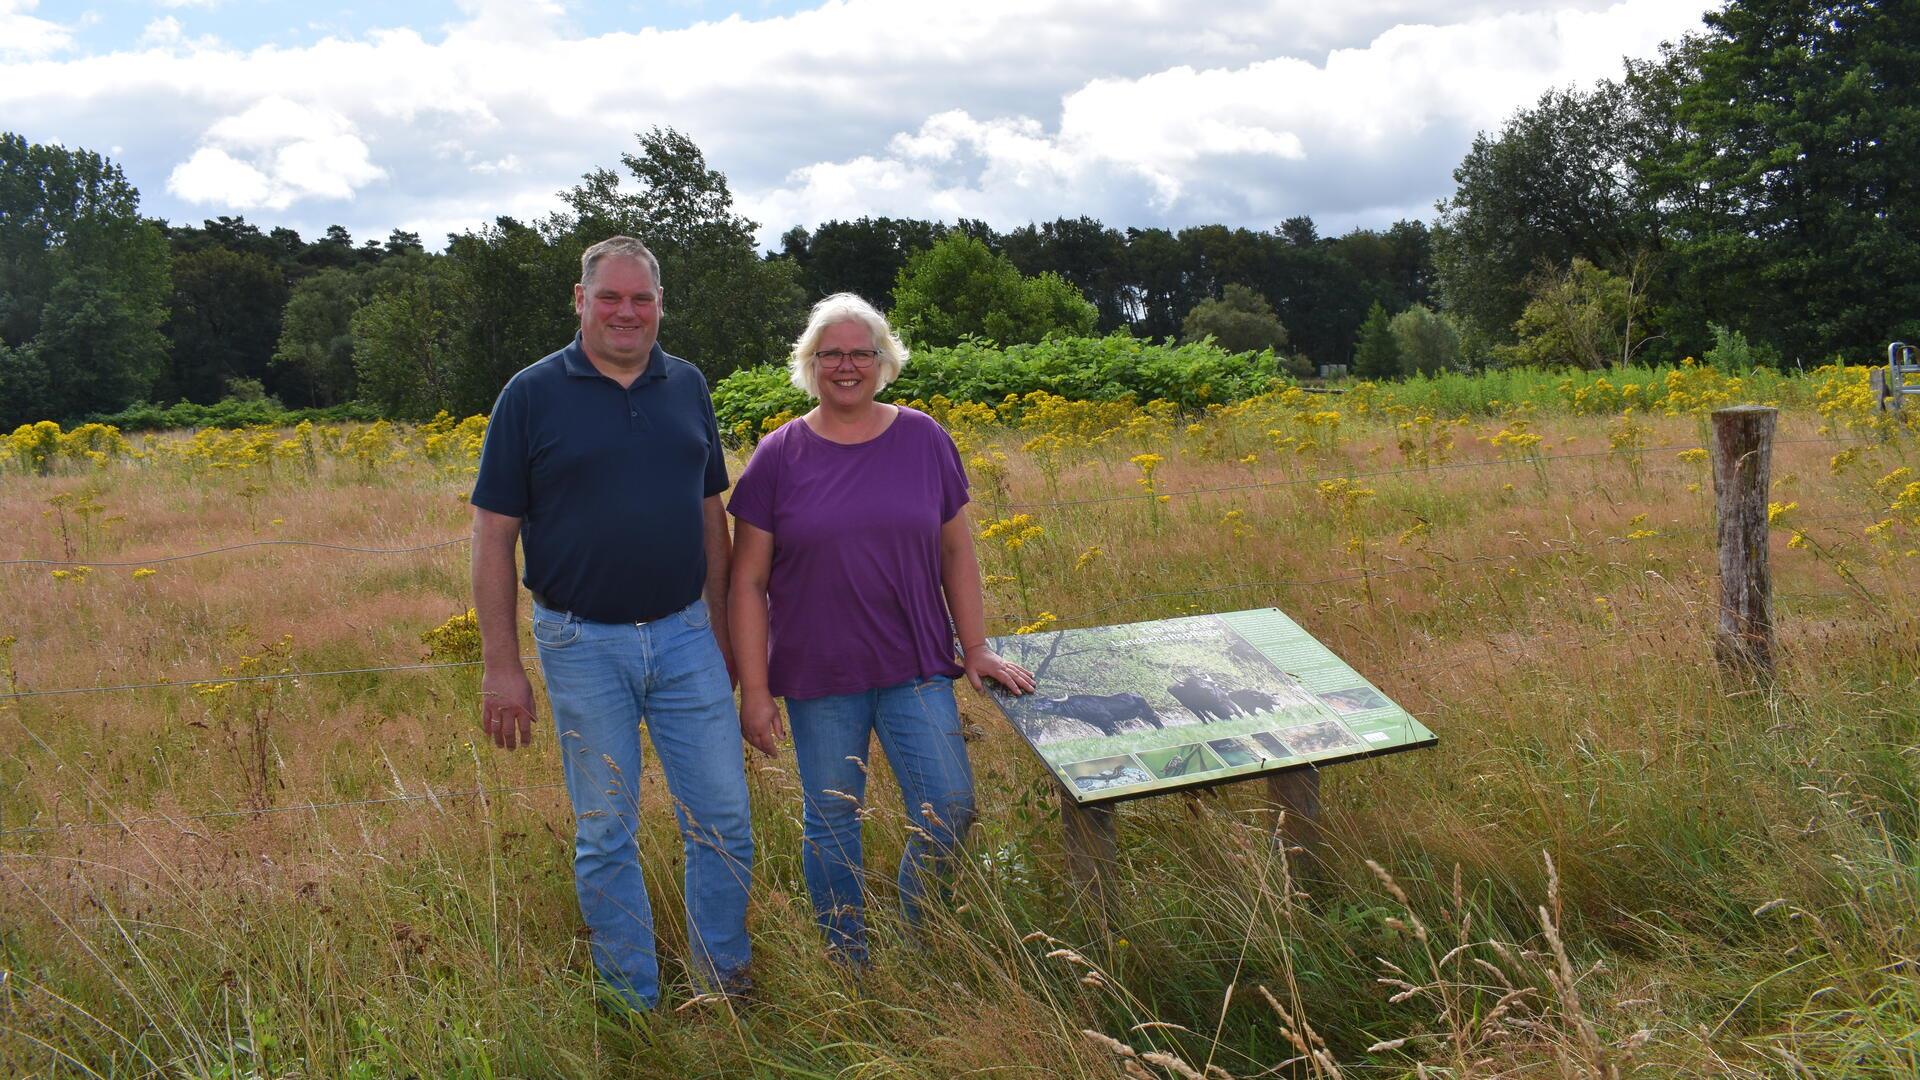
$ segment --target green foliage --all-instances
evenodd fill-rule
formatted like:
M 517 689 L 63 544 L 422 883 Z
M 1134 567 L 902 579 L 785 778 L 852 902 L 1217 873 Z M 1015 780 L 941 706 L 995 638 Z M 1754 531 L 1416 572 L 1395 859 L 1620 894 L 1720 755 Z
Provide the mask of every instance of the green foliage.
M 1434 267 L 1446 308 L 1494 342 L 1508 341 L 1529 300 L 1528 280 L 1541 265 L 1564 266 L 1577 256 L 1608 267 L 1650 243 L 1655 230 L 1645 183 L 1630 165 L 1647 152 L 1651 115 L 1661 110 L 1653 82 L 1602 83 L 1590 91 L 1555 88 L 1510 120 L 1496 136 L 1480 134 L 1455 172 L 1456 192 L 1441 204 L 1434 250 Z
M 326 408 L 283 409 L 271 400 L 249 401 L 226 399 L 212 405 L 184 402 L 165 407 L 151 403 L 137 403 L 110 414 L 96 414 L 88 419 L 95 422 L 111 425 L 123 431 L 148 431 L 217 428 L 241 428 L 258 426 L 291 427 L 303 421 L 322 422 L 372 421 L 382 418 L 379 410 L 366 404 L 354 403 L 331 406 Z
M 1383 306 L 1375 302 L 1360 329 L 1355 352 L 1354 371 L 1357 376 L 1368 379 L 1389 379 L 1397 377 L 1402 372 L 1402 360 L 1390 320 Z
M 1286 331 L 1267 300 L 1252 289 L 1240 284 L 1227 284 L 1221 297 L 1203 300 L 1188 313 L 1182 324 L 1181 341 L 1196 342 L 1209 338 L 1228 352 L 1284 349 L 1288 339 Z
M 896 327 L 917 345 L 952 346 L 967 337 L 981 337 L 1005 345 L 1039 342 L 1051 334 L 1084 335 L 1092 331 L 1098 312 L 1072 285 L 1050 272 L 1027 279 L 1006 258 L 993 252 L 978 238 L 955 231 L 909 259 L 894 285 L 892 318 Z
M 1422 305 L 1414 305 L 1394 316 L 1389 325 L 1400 357 L 1402 369 L 1408 373 L 1430 374 L 1454 368 L 1459 358 L 1459 337 L 1449 319 Z
M 1664 257 L 1647 282 L 1649 305 L 1670 337 L 1656 347 L 1669 357 L 1708 346 L 1713 322 L 1739 326 L 1794 358 L 1863 355 L 1920 332 L 1920 230 L 1920 189 L 1909 180 L 1920 146 L 1920 11 L 1910 4 L 1734 0 L 1705 15 L 1706 31 L 1666 48 L 1658 62 L 1628 62 L 1622 79 L 1587 90 L 1553 90 L 1492 136 L 1482 135 L 1455 173 L 1457 192 L 1442 205 L 1434 260 L 1446 307 L 1492 344 L 1507 341 L 1529 302 L 1528 278 L 1542 266 L 1566 267 L 1576 258 L 1629 277 L 1636 252 L 1659 251 Z
M 328 268 L 305 279 L 294 288 L 283 312 L 281 333 L 271 360 L 283 383 L 296 388 L 299 400 L 325 406 L 353 399 L 356 384 L 353 356 L 352 317 L 364 301 L 363 279 L 348 271 Z
M 462 357 L 456 344 L 456 326 L 462 313 L 453 277 L 445 262 L 436 262 L 380 291 L 352 317 L 351 327 L 356 342 L 355 363 L 360 394 L 389 417 L 423 419 L 453 407 Z
M 899 379 L 882 393 L 883 399 L 899 401 L 945 399 L 993 405 L 1038 390 L 1077 400 L 1113 400 L 1130 396 L 1138 401 L 1167 400 L 1187 409 L 1240 400 L 1270 388 L 1280 373 L 1280 362 L 1271 351 L 1232 354 L 1210 343 L 1155 344 L 1118 333 L 1104 337 L 1061 337 L 1003 348 L 972 338 L 950 348 L 916 349 Z M 749 443 L 758 438 L 767 417 L 804 412 L 811 402 L 788 384 L 785 367 L 771 365 L 737 372 L 714 385 L 715 410 L 722 432 Z
M 223 399 L 244 403 L 269 402 L 274 401 L 266 391 L 265 385 L 258 379 L 240 377 L 228 379 L 226 387 L 227 393 Z
M 1025 275 L 1036 276 L 1050 271 L 1069 283 L 1094 304 L 1098 314 L 1096 325 L 1102 333 L 1129 327 L 1133 317 L 1126 238 L 1119 231 L 1087 216 L 1019 227 L 999 238 L 999 250 Z
M 750 445 L 766 433 L 766 422 L 782 416 L 798 415 L 810 409 L 814 403 L 805 393 L 792 385 L 787 366 L 771 364 L 736 370 L 712 385 L 711 392 L 718 425 L 724 438 L 731 442 Z
M 1589 370 L 1627 364 L 1647 339 L 1644 284 L 1636 272 L 1619 276 L 1577 257 L 1564 272 L 1536 274 L 1531 280 L 1532 298 L 1514 327 L 1517 344 L 1495 348 L 1494 355 L 1505 362 L 1538 366 L 1568 365 Z
M 1703 354 L 1702 359 L 1721 373 L 1729 375 L 1744 375 L 1758 367 L 1778 367 L 1779 356 L 1765 345 L 1753 346 L 1742 332 L 1714 323 L 1709 323 L 1708 327 L 1713 336 L 1714 345 Z
M 806 299 L 812 303 L 836 292 L 851 292 L 877 304 L 887 299 L 899 272 L 913 253 L 930 247 L 941 232 L 941 227 L 929 221 L 862 217 L 854 221 L 829 220 L 810 233 L 798 225 L 783 235 L 781 256 L 793 264 Z
M 160 398 L 217 399 L 228 382 L 237 378 L 259 379 L 267 373 L 282 326 L 282 316 L 290 294 L 283 274 L 266 255 L 214 246 L 173 257 L 172 288 L 166 332 L 171 344 L 169 365 L 154 391 Z
M 1670 123 L 1680 137 L 1660 141 L 1647 168 L 1674 209 L 1669 226 L 1687 272 L 1679 305 L 1688 336 L 1703 340 L 1708 320 L 1737 325 L 1798 358 L 1883 351 L 1889 337 L 1909 339 L 1920 329 L 1920 189 L 1911 179 L 1920 143 L 1920 10 L 1910 3 L 1806 2 L 1799 0 L 1738 0 L 1706 15 L 1707 33 L 1673 52 L 1671 60 L 1684 75 L 1677 82 Z
M 1377 407 L 1401 406 L 1426 410 L 1436 416 L 1504 417 L 1517 412 L 1523 414 L 1568 412 L 1587 416 L 1616 412 L 1626 405 L 1651 406 L 1676 386 L 1706 370 L 1698 365 L 1639 365 L 1596 372 L 1576 372 L 1561 368 L 1523 367 L 1494 368 L 1472 373 L 1449 371 L 1428 375 L 1412 375 L 1402 381 L 1374 387 L 1369 394 Z M 1762 367 L 1743 375 L 1739 401 L 1804 407 L 1813 404 L 1816 383 Z
M 147 394 L 163 366 L 168 345 L 158 329 L 166 315 L 169 254 L 162 230 L 138 215 L 138 194 L 117 166 L 91 151 L 32 144 L 12 133 L 0 133 L 0 348 L 0 428 L 43 418 L 70 419 L 96 409 L 117 407 Z

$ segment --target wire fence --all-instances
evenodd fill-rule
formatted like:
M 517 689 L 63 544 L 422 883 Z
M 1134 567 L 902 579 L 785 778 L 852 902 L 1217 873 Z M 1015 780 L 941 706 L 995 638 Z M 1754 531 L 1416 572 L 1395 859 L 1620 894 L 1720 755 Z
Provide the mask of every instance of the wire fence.
M 1052 500 L 1005 502 L 989 499 L 981 503 L 995 512 L 1043 510 L 1111 503 L 1139 502 L 1162 497 L 1170 499 L 1212 494 L 1291 487 L 1341 481 L 1378 480 L 1403 476 L 1426 476 L 1433 473 L 1503 466 L 1530 467 L 1578 461 L 1705 449 L 1698 444 L 1671 444 L 1654 447 L 1622 448 L 1566 454 L 1523 455 L 1387 469 L 1324 474 L 1213 486 Z M 0 567 L 22 568 L 87 566 L 95 568 L 146 567 L 257 548 L 296 547 L 365 554 L 409 554 L 470 544 L 468 535 L 441 541 L 401 547 L 380 547 L 295 539 L 251 541 L 190 552 L 130 560 L 23 558 L 0 560 Z M 1817 437 L 1775 441 L 1775 445 L 1861 445 L 1872 441 Z
M 1357 570 L 1311 578 L 1273 578 L 1131 595 L 1097 607 L 1054 617 L 1049 627 L 1067 628 L 1104 614 L 1156 600 L 1261 590 L 1303 589 L 1392 578 L 1419 573 L 1437 574 L 1465 567 L 1493 563 L 1514 563 L 1587 553 L 1632 543 L 1625 537 L 1609 537 L 1596 542 L 1583 543 L 1553 539 L 1542 541 L 1547 546 L 1537 551 L 1440 556 L 1441 561 Z M 471 668 L 482 666 L 482 661 L 440 661 L 242 675 L 210 675 L 113 684 L 0 692 L 0 702 L 157 689 L 199 689 L 222 685 Z M 1792 528 L 1843 520 L 1863 526 L 1874 522 L 1848 513 L 1794 519 Z M 1035 613 L 997 612 L 985 616 L 991 622 L 1013 626 L 1027 625 L 1035 619 Z M 522 662 L 535 662 L 538 657 L 524 654 Z
M 487 788 L 483 787 L 451 789 L 436 791 L 423 783 L 423 792 L 359 799 L 313 801 L 277 806 L 223 810 L 174 815 L 152 814 L 129 818 L 114 818 L 63 823 L 45 826 L 31 825 L 0 829 L 0 839 L 99 829 L 118 829 L 129 831 L 140 825 L 167 825 L 184 832 L 191 823 L 249 819 L 290 814 L 426 803 L 439 809 L 441 803 L 473 798 L 484 799 L 562 789 L 566 786 L 562 780 L 544 783 Z M 1443 659 L 1376 672 L 1383 680 L 1456 664 L 1455 660 Z M 35 741 L 45 743 L 33 734 Z
M 1154 601 L 1243 591 L 1303 589 L 1416 574 L 1438 574 L 1469 566 L 1588 554 L 1631 543 L 1626 537 L 1610 537 L 1591 544 L 1547 539 L 1542 550 L 1498 553 L 1484 552 L 1417 564 L 1363 569 L 1311 578 L 1275 578 L 1138 594 L 1055 619 L 1051 625 L 1067 627 L 1114 611 Z M 1518 467 L 1699 449 L 1697 445 L 1676 444 L 1567 454 L 1524 456 L 1273 480 L 1221 486 L 1047 501 L 995 504 L 1001 509 L 1042 509 L 1297 486 L 1339 480 L 1358 481 L 1496 466 Z M 281 806 L 215 811 L 183 815 L 159 815 L 0 829 L 1 838 L 100 828 L 122 828 L 161 823 L 183 829 L 190 823 L 390 805 L 404 805 L 523 794 L 563 788 L 562 781 L 509 787 L 432 790 L 366 799 L 316 801 Z M 157 689 L 192 689 L 242 683 L 295 682 L 347 676 L 478 668 L 482 661 L 443 661 L 243 675 L 225 675 L 0 693 L 0 702 Z M 363 554 L 405 554 L 439 550 L 470 542 L 467 536 L 439 542 L 399 547 L 382 547 L 299 540 L 256 541 L 146 559 L 113 561 L 18 559 L 0 561 L 0 566 L 35 567 L 87 565 L 97 567 L 152 566 L 255 548 L 294 547 Z M 1782 526 L 1787 529 L 1843 521 L 1862 526 L 1874 523 L 1855 513 L 1793 518 Z M 1448 659 L 1378 671 L 1384 680 L 1457 663 Z M 1816 444 L 1856 445 L 1866 440 L 1809 438 L 1776 441 L 1775 445 Z M 1845 591 L 1782 594 L 1780 598 L 1819 599 L 1857 595 Z M 1029 621 L 1031 617 L 999 613 L 988 617 L 1000 622 Z
M 0 828 L 0 839 L 107 828 L 130 830 L 137 826 L 163 824 L 187 832 L 191 823 L 383 806 L 427 803 L 439 808 L 441 803 L 473 798 L 483 799 L 563 789 L 564 781 L 488 788 L 482 787 L 436 790 L 424 783 L 422 792 L 369 798 L 303 802 L 294 804 L 171 815 L 164 814 L 63 823 L 56 825 Z M 74 693 L 102 692 L 162 687 L 203 686 L 229 682 L 292 680 L 325 676 L 475 667 L 480 661 L 430 664 L 412 664 L 208 679 L 198 682 L 160 682 L 0 695 L 0 700 Z M 1315 586 L 1397 574 L 1431 571 L 1436 568 L 1422 565 L 1365 573 L 1334 575 L 1316 579 L 1243 582 L 1223 586 L 1145 594 L 1076 614 L 1076 618 L 1091 617 L 1120 607 L 1149 600 L 1187 596 L 1199 596 L 1244 589 Z M 1457 668 L 1457 658 L 1448 658 L 1374 671 L 1382 683 L 1441 667 Z M 1543 558 L 1592 550 L 1592 546 L 1564 545 L 1544 551 L 1461 560 L 1462 565 L 1474 562 Z M 1811 599 L 1853 596 L 1845 591 L 1783 595 L 1779 598 Z M 1617 631 L 1605 636 L 1611 640 L 1631 635 L 1634 631 Z M 1625 539 L 1611 538 L 1599 546 L 1627 543 Z
M 1220 493 L 1281 488 L 1341 481 L 1375 480 L 1403 476 L 1426 476 L 1433 473 L 1504 466 L 1529 468 L 1535 466 L 1604 458 L 1632 457 L 1665 452 L 1680 452 L 1709 449 L 1699 444 L 1671 444 L 1653 447 L 1621 448 L 1564 454 L 1521 454 L 1469 461 L 1442 462 L 1429 465 L 1256 481 L 1237 484 L 1057 500 L 990 503 L 1000 510 L 1022 510 L 1045 509 L 1119 502 L 1136 502 L 1162 496 L 1169 498 Z M 1820 437 L 1774 441 L 1776 446 L 1813 444 L 1858 445 L 1861 441 Z
M 182 679 L 162 679 L 145 682 L 0 693 L 0 701 L 157 689 L 200 689 L 229 684 L 293 681 L 352 675 L 467 668 L 481 666 L 482 661 L 447 661 L 373 666 L 327 670 L 283 672 L 243 675 L 219 675 Z M 522 662 L 535 660 L 535 656 L 521 656 Z
M 294 539 L 253 541 L 187 553 L 136 560 L 106 561 L 30 558 L 0 560 L 0 566 L 24 567 L 88 565 L 97 568 L 143 567 L 188 560 L 247 549 L 269 547 L 299 547 L 368 554 L 404 554 L 435 550 L 468 543 L 470 537 L 460 537 L 451 540 L 403 547 L 373 547 Z
M 562 780 L 546 783 L 493 788 L 454 789 L 435 791 L 429 786 L 421 793 L 363 799 L 314 802 L 177 815 L 149 815 L 140 817 L 68 822 L 50 826 L 28 826 L 0 829 L 0 838 L 68 832 L 81 829 L 116 828 L 128 830 L 140 825 L 165 824 L 186 831 L 187 823 L 237 819 L 255 819 L 266 816 L 425 802 L 435 805 L 470 798 L 490 798 L 558 789 L 566 786 Z

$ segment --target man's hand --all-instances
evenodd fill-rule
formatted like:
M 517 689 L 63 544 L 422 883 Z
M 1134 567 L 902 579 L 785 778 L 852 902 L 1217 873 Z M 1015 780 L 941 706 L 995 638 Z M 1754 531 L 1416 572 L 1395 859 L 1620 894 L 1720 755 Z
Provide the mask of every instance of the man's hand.
M 746 742 L 769 757 L 777 755 L 777 742 L 786 737 L 783 721 L 778 707 L 770 694 L 759 692 L 743 695 L 740 712 L 742 735 Z
M 534 715 L 531 683 L 523 667 L 516 663 L 511 665 L 489 665 L 484 668 L 481 693 L 483 731 L 498 747 L 509 750 L 530 744 Z

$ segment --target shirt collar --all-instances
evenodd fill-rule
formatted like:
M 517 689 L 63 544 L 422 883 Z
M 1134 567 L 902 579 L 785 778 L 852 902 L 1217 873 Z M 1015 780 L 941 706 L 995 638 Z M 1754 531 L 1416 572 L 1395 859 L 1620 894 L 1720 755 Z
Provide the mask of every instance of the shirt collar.
M 606 378 L 586 356 L 580 333 L 576 332 L 575 339 L 560 353 L 564 369 L 569 376 L 588 378 Z M 642 383 L 665 380 L 668 374 L 667 355 L 657 340 L 652 347 L 647 366 L 637 381 Z

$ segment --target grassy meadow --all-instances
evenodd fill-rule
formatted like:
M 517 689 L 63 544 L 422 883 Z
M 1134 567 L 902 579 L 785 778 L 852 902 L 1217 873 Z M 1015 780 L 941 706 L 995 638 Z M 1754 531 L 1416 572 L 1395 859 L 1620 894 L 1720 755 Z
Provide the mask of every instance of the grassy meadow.
M 1259 783 L 1125 804 L 1111 918 L 1088 906 L 1065 871 L 1051 779 L 985 700 L 963 690 L 983 815 L 945 907 L 915 936 L 889 915 L 904 821 L 891 780 L 876 775 L 868 820 L 876 966 L 857 985 L 824 960 L 800 879 L 798 791 L 790 754 L 750 763 L 760 853 L 752 916 L 760 999 L 739 1008 L 699 996 L 684 976 L 677 837 L 657 770 L 648 768 L 642 849 L 672 986 L 662 1011 L 630 1024 L 597 1008 L 570 875 L 570 821 L 550 730 L 516 754 L 480 742 L 467 582 L 467 490 L 484 420 L 151 434 L 24 428 L 0 444 L 0 1019 L 0 1075 L 43 1077 L 1315 1077 L 1912 1076 L 1919 1069 L 1920 701 L 1920 490 L 1915 435 L 1874 415 L 1858 368 L 1753 384 L 1692 367 L 1638 383 L 1587 376 L 1526 394 L 1454 382 L 1316 395 L 1289 389 L 1202 411 L 1029 396 L 994 406 L 928 401 L 968 458 L 994 634 L 1278 605 L 1441 736 L 1439 748 L 1325 770 L 1326 844 L 1317 862 L 1276 847 Z M 1717 589 L 1706 413 L 1754 397 L 1780 404 L 1772 554 L 1782 666 L 1770 689 L 1727 680 L 1711 660 Z

